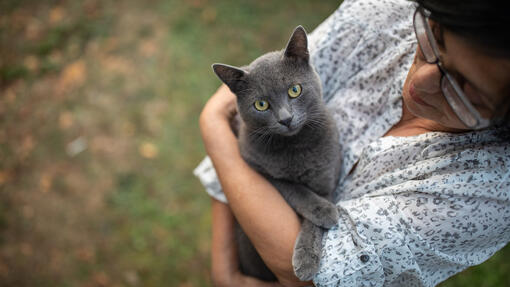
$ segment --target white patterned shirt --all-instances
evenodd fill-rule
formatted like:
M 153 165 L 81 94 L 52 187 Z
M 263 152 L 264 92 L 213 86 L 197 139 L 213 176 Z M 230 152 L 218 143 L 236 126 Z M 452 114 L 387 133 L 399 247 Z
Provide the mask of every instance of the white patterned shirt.
M 319 286 L 433 286 L 468 267 L 482 263 L 510 241 L 510 128 L 502 128 L 456 134 L 434 132 L 408 137 L 382 136 L 399 121 L 402 113 L 402 87 L 416 51 L 416 41 L 412 25 L 412 17 L 415 7 L 413 3 L 403 0 L 345 0 L 342 5 L 309 35 L 309 48 L 312 61 L 322 81 L 324 97 L 338 125 L 343 162 L 334 201 L 342 212 L 338 224 L 325 233 L 319 273 L 314 276 L 314 283 Z M 209 194 L 220 201 L 227 202 L 209 157 L 194 170 Z M 355 169 L 348 173 L 357 162 Z

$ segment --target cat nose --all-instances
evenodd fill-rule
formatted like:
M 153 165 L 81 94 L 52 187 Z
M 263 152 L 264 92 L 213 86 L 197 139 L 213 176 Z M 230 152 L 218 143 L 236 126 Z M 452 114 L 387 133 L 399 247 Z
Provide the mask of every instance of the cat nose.
M 289 127 L 290 124 L 292 120 L 293 116 L 288 110 L 287 108 L 281 108 L 278 112 L 278 122 L 283 125 Z
M 290 124 L 293 118 L 294 117 L 290 116 L 289 117 L 282 119 L 279 120 L 279 123 L 285 126 L 289 127 Z

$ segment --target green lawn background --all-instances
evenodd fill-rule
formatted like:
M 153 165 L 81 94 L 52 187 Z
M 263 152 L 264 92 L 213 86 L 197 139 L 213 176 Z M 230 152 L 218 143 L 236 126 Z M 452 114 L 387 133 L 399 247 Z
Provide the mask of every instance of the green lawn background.
M 0 286 L 210 286 L 210 200 L 191 172 L 205 154 L 199 135 L 197 119 L 202 106 L 220 84 L 209 67 L 214 61 L 242 66 L 265 52 L 282 48 L 294 27 L 300 24 L 310 31 L 337 8 L 339 1 L 269 1 L 199 0 L 99 1 L 3 0 L 0 7 Z M 487 262 L 450 279 L 441 286 L 510 286 L 510 251 L 508 247 Z

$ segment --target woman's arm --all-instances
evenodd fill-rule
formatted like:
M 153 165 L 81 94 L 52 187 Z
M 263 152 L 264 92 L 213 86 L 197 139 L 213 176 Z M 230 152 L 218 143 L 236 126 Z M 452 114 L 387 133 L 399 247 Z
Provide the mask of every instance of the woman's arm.
M 215 286 L 229 286 L 232 279 L 232 274 L 235 274 L 238 270 L 238 260 L 233 227 L 234 229 L 234 218 L 227 205 L 212 198 L 212 250 L 211 255 L 212 279 Z
M 255 278 L 242 275 L 239 271 L 239 265 L 234 232 L 234 218 L 229 206 L 212 198 L 212 274 L 212 278 L 214 286 L 223 287 L 231 286 L 275 287 L 281 286 L 280 284 L 264 282 Z
M 250 167 L 241 157 L 236 138 L 229 125 L 229 119 L 235 114 L 236 104 L 235 97 L 224 84 L 205 105 L 200 117 L 200 127 L 206 150 L 213 163 L 225 194 L 229 202 L 231 210 L 266 264 L 273 272 L 282 284 L 289 286 L 297 286 L 311 284 L 300 282 L 294 274 L 292 264 L 292 256 L 294 243 L 300 230 L 300 222 L 296 214 L 279 193 L 269 182 Z

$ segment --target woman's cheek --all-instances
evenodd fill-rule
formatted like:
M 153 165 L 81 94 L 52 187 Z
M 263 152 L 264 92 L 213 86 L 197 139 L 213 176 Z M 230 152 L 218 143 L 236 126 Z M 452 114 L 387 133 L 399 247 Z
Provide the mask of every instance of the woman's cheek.
M 441 92 L 440 84 L 441 78 L 441 74 L 438 69 L 436 65 L 432 64 L 426 64 L 418 67 L 417 66 L 417 70 L 414 76 L 415 76 L 414 84 L 417 89 L 422 92 L 428 94 L 436 94 Z
M 418 46 L 414 61 L 416 63 L 425 63 L 426 61 L 424 56 L 421 50 Z
M 470 102 L 474 105 L 480 106 L 484 105 L 484 100 L 483 102 L 482 96 L 470 83 L 466 82 L 465 82 L 462 88 L 466 96 Z

